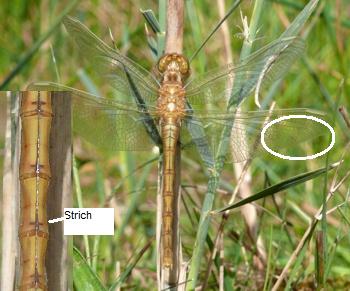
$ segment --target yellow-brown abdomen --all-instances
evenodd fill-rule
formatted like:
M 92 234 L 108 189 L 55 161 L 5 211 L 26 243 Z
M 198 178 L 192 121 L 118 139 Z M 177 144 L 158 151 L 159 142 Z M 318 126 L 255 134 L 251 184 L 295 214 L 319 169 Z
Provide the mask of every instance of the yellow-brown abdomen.
M 163 140 L 163 176 L 162 191 L 163 207 L 162 212 L 163 216 L 162 221 L 163 257 L 163 267 L 171 267 L 173 263 L 173 221 L 174 199 L 175 195 L 174 191 L 175 187 L 175 160 L 176 148 L 179 137 L 180 125 L 177 119 L 171 118 L 161 120 L 161 132 Z
M 34 92 L 24 92 L 22 96 L 21 103 L 22 136 L 21 145 L 20 174 L 21 196 L 21 214 L 19 232 L 19 236 L 21 247 L 21 267 L 20 290 L 47 290 L 45 263 L 45 256 L 48 239 L 48 227 L 46 209 L 47 192 L 51 175 L 50 171 L 48 151 L 49 149 L 49 136 L 52 118 L 51 97 L 49 92 Z

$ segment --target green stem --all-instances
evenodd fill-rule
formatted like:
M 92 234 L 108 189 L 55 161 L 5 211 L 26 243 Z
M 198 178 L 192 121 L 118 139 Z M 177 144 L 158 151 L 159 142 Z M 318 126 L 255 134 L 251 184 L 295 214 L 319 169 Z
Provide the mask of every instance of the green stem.
M 81 186 L 80 182 L 79 173 L 77 166 L 77 162 L 76 161 L 75 156 L 73 156 L 73 177 L 75 188 L 77 199 L 77 203 L 79 208 L 83 208 L 83 203 Z M 86 260 L 91 267 L 91 254 L 89 245 L 88 236 L 86 235 L 84 235 L 84 243 L 86 255 Z

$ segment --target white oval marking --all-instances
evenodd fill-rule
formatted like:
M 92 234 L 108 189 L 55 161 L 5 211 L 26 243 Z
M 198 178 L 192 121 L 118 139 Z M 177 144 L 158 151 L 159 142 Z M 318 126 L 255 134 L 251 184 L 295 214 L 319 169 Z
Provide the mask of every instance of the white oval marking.
M 293 160 L 309 160 L 314 159 L 323 155 L 329 151 L 334 146 L 335 142 L 335 132 L 334 130 L 328 123 L 321 119 L 317 118 L 313 116 L 305 115 L 290 115 L 286 116 L 283 116 L 267 123 L 263 128 L 261 132 L 261 138 L 260 138 L 262 146 L 264 147 L 264 149 L 273 155 L 282 159 Z M 320 152 L 313 155 L 307 156 L 287 156 L 274 151 L 267 146 L 265 142 L 265 133 L 268 128 L 272 126 L 272 125 L 284 120 L 288 120 L 289 119 L 309 119 L 320 123 L 323 125 L 328 128 L 331 133 L 332 136 L 330 145 L 324 150 Z

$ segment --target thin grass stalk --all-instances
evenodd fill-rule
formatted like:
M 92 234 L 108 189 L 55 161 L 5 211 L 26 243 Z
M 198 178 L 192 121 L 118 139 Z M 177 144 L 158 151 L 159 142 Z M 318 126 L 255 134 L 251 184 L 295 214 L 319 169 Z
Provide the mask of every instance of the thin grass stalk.
M 104 184 L 104 178 L 103 173 L 101 167 L 98 162 L 95 163 L 96 167 L 96 185 L 99 198 L 99 207 L 105 207 L 106 199 L 106 194 Z M 99 258 L 99 248 L 100 244 L 101 236 L 97 235 L 93 237 L 92 242 L 92 263 L 91 267 L 94 272 L 98 271 L 97 270 L 97 266 Z
M 230 8 L 227 13 L 223 16 L 219 22 L 215 27 L 210 33 L 205 40 L 201 45 L 201 46 L 197 48 L 197 49 L 194 53 L 189 59 L 190 63 L 192 61 L 199 52 L 205 45 L 214 34 L 221 26 L 225 21 L 235 10 L 238 7 L 242 0 L 236 0 L 232 6 Z
M 146 251 L 150 248 L 152 244 L 154 239 L 152 238 L 139 250 L 137 250 L 137 251 L 129 261 L 123 272 L 119 276 L 108 290 L 110 291 L 114 291 L 122 286 L 131 274 L 133 270 Z M 101 289 L 95 289 L 96 291 Z
M 199 47 L 202 46 L 202 30 L 201 26 L 197 12 L 197 10 L 193 0 L 188 0 L 184 3 L 186 3 L 186 9 L 187 23 L 189 23 L 191 27 L 192 36 L 195 47 Z M 207 58 L 203 50 L 202 53 L 197 54 L 198 63 L 198 67 L 196 71 L 201 74 L 204 73 L 207 63 Z
M 339 109 L 339 113 L 340 113 L 345 123 L 348 128 L 349 130 L 350 128 L 350 117 L 348 112 L 346 108 L 344 107 L 346 106 L 341 106 Z
M 77 162 L 75 156 L 73 156 L 73 177 L 75 192 L 76 192 L 77 202 L 78 208 L 82 208 L 84 207 L 83 204 L 82 192 L 79 175 L 79 171 L 77 166 Z M 89 236 L 85 235 L 83 237 L 85 251 L 86 255 L 86 259 L 87 263 L 91 266 L 91 254 L 89 242 L 88 237 Z
M 324 284 L 324 259 L 323 261 L 324 255 L 324 244 L 323 239 L 324 235 L 322 231 L 317 231 L 316 233 L 315 246 L 315 264 L 316 276 L 317 288 L 318 288 L 322 289 L 325 285 Z
M 339 243 L 345 236 L 343 230 L 345 228 L 339 227 L 337 230 L 336 238 L 334 239 L 332 247 L 330 249 L 329 254 L 329 258 L 327 264 L 324 268 L 325 276 L 328 276 L 331 270 L 332 264 L 334 261 L 335 255 L 338 250 Z M 350 217 L 349 212 L 349 203 L 344 203 L 344 212 L 338 208 L 339 213 L 341 214 L 343 224 L 344 223 L 348 225 L 346 226 L 350 226 L 350 222 L 347 217 Z M 345 197 L 344 201 L 349 201 L 350 193 L 350 188 L 348 188 Z M 346 175 L 342 179 L 346 179 L 350 176 L 350 171 L 348 171 Z M 348 143 L 345 147 L 349 148 L 350 144 Z
M 126 151 L 118 151 L 118 156 L 120 163 L 120 171 L 122 177 L 126 177 L 123 189 L 127 193 L 134 193 L 135 190 L 139 190 L 136 187 L 136 180 L 135 175 L 128 175 L 135 167 L 135 159 L 133 153 Z M 126 197 L 129 201 L 127 203 L 127 209 L 128 209 L 126 213 L 123 217 L 121 223 L 117 229 L 116 235 L 115 235 L 117 246 L 122 246 L 122 239 L 125 228 L 132 214 L 136 208 L 136 203 L 135 196 L 139 196 L 134 194 Z
M 224 291 L 225 274 L 224 255 L 224 236 L 223 232 L 222 232 L 219 239 L 219 249 L 220 259 L 219 276 L 219 289 L 220 291 Z
M 128 192 L 128 193 L 132 193 L 126 212 L 123 217 L 121 223 L 119 227 L 116 231 L 116 236 L 119 240 L 121 238 L 124 232 L 126 226 L 128 225 L 129 221 L 136 210 L 140 200 L 139 200 L 142 193 L 142 190 L 152 167 L 152 165 L 151 164 L 147 164 L 143 169 L 143 170 L 140 177 L 135 185 L 132 190 L 132 192 Z M 130 174 L 133 171 L 129 171 Z
M 273 266 L 272 261 L 272 257 L 273 257 L 272 253 L 273 243 L 273 228 L 271 225 L 270 230 L 269 245 L 267 262 L 267 266 L 265 274 L 265 278 L 264 282 L 263 291 L 268 290 L 269 283 L 269 279 L 271 272 L 271 266 Z

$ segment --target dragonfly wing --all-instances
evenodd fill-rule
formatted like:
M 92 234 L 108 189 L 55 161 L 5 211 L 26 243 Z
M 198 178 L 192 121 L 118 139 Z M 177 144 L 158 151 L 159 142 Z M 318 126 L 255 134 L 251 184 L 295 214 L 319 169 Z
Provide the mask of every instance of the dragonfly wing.
M 135 87 L 145 102 L 150 103 L 155 102 L 156 98 L 157 100 L 159 84 L 155 76 L 133 61 L 120 53 L 119 51 L 110 47 L 87 28 L 86 26 L 76 19 L 69 17 L 65 17 L 63 22 L 68 32 L 75 42 L 81 54 L 89 64 L 93 65 L 93 69 L 119 92 L 125 100 L 125 98 L 135 97 Z M 129 82 L 132 80 L 133 85 Z
M 217 69 L 189 81 L 186 86 L 187 98 L 191 105 L 198 105 L 222 103 L 233 105 L 237 105 L 258 86 L 262 88 L 268 86 L 274 81 L 282 77 L 286 73 L 293 62 L 301 55 L 304 50 L 304 42 L 298 38 L 285 38 L 273 42 L 255 52 L 247 58 L 242 60 L 239 65 L 230 64 L 222 68 Z
M 118 102 L 112 99 L 100 97 L 83 91 L 55 83 L 46 82 L 31 84 L 29 90 L 62 91 L 66 91 L 71 94 L 72 100 L 73 130 L 80 136 L 104 152 L 125 151 L 138 151 L 151 150 L 155 146 L 161 144 L 161 140 L 157 129 L 155 108 L 149 106 L 147 111 L 141 106 L 134 103 L 126 103 Z
M 215 153 L 211 143 L 211 139 L 209 134 L 206 130 L 204 125 L 201 120 L 192 115 L 193 116 L 187 116 L 183 121 L 181 129 L 180 138 L 182 149 L 189 153 L 192 157 L 195 150 L 199 155 L 201 159 L 205 166 L 209 168 L 213 168 L 215 164 Z
M 262 128 L 267 122 L 286 115 L 312 115 L 321 119 L 325 117 L 324 114 L 310 110 L 304 109 L 293 109 L 291 110 L 275 110 L 271 112 L 267 111 L 227 113 L 207 112 L 202 112 L 198 111 L 192 113 L 193 117 L 189 114 L 186 119 L 187 135 L 191 135 L 189 125 L 193 127 L 197 127 L 197 132 L 202 132 L 200 138 L 192 139 L 192 145 L 198 149 L 199 154 L 205 153 L 209 156 L 204 161 L 222 159 L 226 162 L 241 162 L 252 158 L 265 152 L 260 142 L 260 136 Z M 329 131 L 321 124 L 309 119 L 290 119 L 284 120 L 268 128 L 265 135 L 265 141 L 269 148 L 285 155 L 298 155 L 296 152 L 304 151 L 303 144 L 324 137 Z

